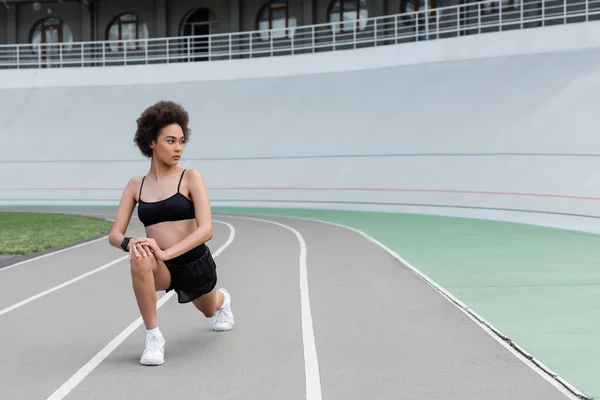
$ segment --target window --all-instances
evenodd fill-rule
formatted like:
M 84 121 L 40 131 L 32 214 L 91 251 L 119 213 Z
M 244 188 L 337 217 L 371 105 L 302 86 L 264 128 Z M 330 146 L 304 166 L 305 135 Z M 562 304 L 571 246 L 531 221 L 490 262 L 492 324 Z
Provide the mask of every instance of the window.
M 400 0 L 400 12 L 408 14 L 403 16 L 403 18 L 409 20 L 417 20 L 420 28 L 424 28 L 426 14 L 428 17 L 428 21 L 431 25 L 436 23 L 436 14 L 437 0 Z M 410 14 L 412 13 L 418 13 L 416 14 Z
M 62 46 L 62 51 L 70 50 L 72 46 L 73 38 L 72 32 L 68 25 L 65 25 L 61 19 L 56 17 L 48 17 L 36 23 L 32 29 L 30 36 L 30 41 L 32 44 L 39 45 L 47 44 L 50 46 L 33 47 L 33 51 L 37 54 L 40 50 L 43 57 L 50 55 L 50 56 L 58 54 L 61 50 L 59 45 L 55 45 L 59 43 L 67 43 Z
M 519 9 L 520 3 L 516 0 L 502 0 L 496 1 L 484 0 L 481 8 L 484 13 L 499 13 L 500 9 L 500 3 L 502 6 L 502 12 L 506 12 L 515 11 Z
M 334 0 L 330 7 L 329 16 L 329 22 L 333 23 L 340 22 L 342 23 L 331 26 L 334 33 L 344 32 L 351 32 L 354 30 L 361 30 L 365 28 L 367 24 L 367 19 L 369 15 L 368 6 L 366 0 Z M 356 22 L 358 19 L 358 25 Z
M 129 13 L 121 15 L 114 20 L 111 24 L 108 31 L 108 40 L 113 41 L 129 41 L 127 42 L 117 42 L 109 43 L 110 49 L 115 52 L 124 50 L 123 49 L 125 45 L 128 50 L 139 50 L 146 47 L 146 42 L 138 40 L 148 39 L 148 29 L 146 24 L 140 20 L 139 16 Z
M 182 22 L 180 36 L 191 36 L 210 35 L 216 33 L 214 28 L 218 28 L 219 22 L 213 11 L 207 8 L 199 8 L 191 11 L 185 16 Z
M 262 7 L 259 13 L 258 20 L 258 30 L 261 30 L 260 39 L 265 41 L 270 39 L 272 34 L 273 39 L 287 39 L 294 36 L 294 27 L 296 27 L 296 16 L 290 16 L 288 1 L 284 0 L 272 0 Z M 271 29 L 276 30 L 271 32 Z
M 425 11 L 426 7 L 426 0 L 401 0 L 401 13 L 410 13 L 414 12 Z M 436 0 L 429 0 L 427 5 L 429 9 L 435 9 L 437 4 L 436 5 Z
M 192 36 L 192 38 L 186 41 L 186 46 L 183 50 L 194 56 L 191 60 L 198 61 L 207 60 L 206 54 L 211 50 L 208 35 L 215 34 L 214 30 L 219 28 L 219 22 L 213 11 L 207 8 L 199 8 L 191 11 L 184 17 L 180 29 L 180 36 Z

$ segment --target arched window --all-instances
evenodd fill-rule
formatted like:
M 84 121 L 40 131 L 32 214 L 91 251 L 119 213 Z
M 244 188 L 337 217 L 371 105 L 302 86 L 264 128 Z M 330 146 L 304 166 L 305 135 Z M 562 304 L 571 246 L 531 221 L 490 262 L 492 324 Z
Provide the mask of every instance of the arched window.
M 213 11 L 207 8 L 199 8 L 188 12 L 182 21 L 180 28 L 180 36 L 193 36 L 187 43 L 189 44 L 189 53 L 195 55 L 208 53 L 209 49 L 209 40 L 206 36 L 216 33 L 213 30 L 218 28 L 219 21 Z M 197 61 L 207 59 L 203 57 L 194 57 L 193 59 Z
M 207 8 L 197 8 L 187 13 L 182 22 L 180 29 L 180 36 L 193 36 L 208 35 L 216 33 L 214 30 L 217 26 L 219 22 L 214 12 Z
M 259 12 L 257 21 L 258 29 L 260 31 L 260 39 L 265 41 L 270 39 L 272 34 L 273 39 L 288 39 L 294 36 L 294 29 L 297 25 L 296 17 L 291 15 L 288 2 L 287 0 L 271 0 L 263 6 Z M 274 28 L 274 31 L 269 31 Z
M 131 50 L 139 50 L 146 47 L 146 43 L 138 40 L 143 39 L 147 39 L 149 35 L 147 26 L 136 14 L 127 13 L 119 16 L 110 24 L 108 32 L 107 39 L 111 41 L 129 41 L 122 43 L 116 42 L 108 44 L 113 52 L 122 51 L 125 45 L 128 51 Z
M 334 33 L 342 33 L 351 32 L 354 30 L 361 30 L 365 28 L 367 24 L 367 19 L 369 15 L 367 0 L 335 0 L 331 3 L 328 15 L 329 22 L 333 23 L 342 22 L 331 27 Z M 358 23 L 354 22 L 359 19 Z
M 65 43 L 62 47 L 63 52 L 71 49 L 73 40 L 73 35 L 70 27 L 63 22 L 62 19 L 55 17 L 48 17 L 36 23 L 33 27 L 30 34 L 30 41 L 32 44 L 39 45 L 48 44 L 52 46 L 41 46 L 41 52 L 42 56 L 51 56 L 59 53 L 60 49 L 59 46 L 52 44 Z M 34 46 L 33 51 L 37 53 L 40 51 L 40 47 Z
M 427 15 L 429 24 L 435 24 L 436 20 L 436 14 L 437 0 L 400 0 L 400 13 L 407 13 L 403 18 L 412 21 L 418 21 L 415 27 L 419 26 L 420 29 L 425 29 L 426 15 Z M 409 14 L 413 12 L 417 14 Z
M 409 13 L 414 12 L 425 11 L 426 7 L 426 0 L 401 0 L 400 9 L 400 13 Z M 437 5 L 437 0 L 428 0 L 427 4 L 427 8 L 431 9 L 435 9 Z

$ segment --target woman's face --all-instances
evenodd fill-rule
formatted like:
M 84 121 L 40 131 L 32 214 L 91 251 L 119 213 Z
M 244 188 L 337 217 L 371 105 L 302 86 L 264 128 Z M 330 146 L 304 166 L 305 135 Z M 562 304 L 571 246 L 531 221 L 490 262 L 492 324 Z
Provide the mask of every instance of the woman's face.
M 177 165 L 183 153 L 185 145 L 183 132 L 181 128 L 178 124 L 172 124 L 163 128 L 156 141 L 152 143 L 153 153 L 153 157 L 157 159 L 161 162 L 168 165 Z

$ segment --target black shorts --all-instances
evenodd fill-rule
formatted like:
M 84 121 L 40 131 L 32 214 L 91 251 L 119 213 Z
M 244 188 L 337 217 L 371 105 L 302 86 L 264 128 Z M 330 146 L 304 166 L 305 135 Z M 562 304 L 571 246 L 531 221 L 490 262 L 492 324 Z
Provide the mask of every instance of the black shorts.
M 186 253 L 170 260 L 164 262 L 170 272 L 171 278 L 171 283 L 166 292 L 173 290 L 177 293 L 179 303 L 188 303 L 213 290 L 217 282 L 217 278 L 216 265 L 209 248 L 204 243 Z

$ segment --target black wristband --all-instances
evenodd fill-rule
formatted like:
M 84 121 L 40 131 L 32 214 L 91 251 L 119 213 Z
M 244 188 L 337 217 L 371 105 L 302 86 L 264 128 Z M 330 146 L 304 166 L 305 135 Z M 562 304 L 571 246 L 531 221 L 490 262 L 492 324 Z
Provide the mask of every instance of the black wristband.
M 123 251 L 128 252 L 127 245 L 128 247 L 129 241 L 132 239 L 129 237 L 124 237 L 124 238 L 121 243 L 120 247 L 121 247 Z

